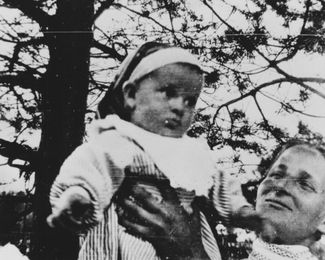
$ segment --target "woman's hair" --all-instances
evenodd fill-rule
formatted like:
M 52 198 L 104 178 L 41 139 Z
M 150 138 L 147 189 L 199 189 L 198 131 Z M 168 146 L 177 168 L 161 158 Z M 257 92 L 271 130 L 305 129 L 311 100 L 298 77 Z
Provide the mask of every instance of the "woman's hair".
M 170 47 L 169 45 L 160 43 L 152 42 L 147 42 L 140 47 L 132 56 L 127 58 L 121 65 L 120 73 L 116 76 L 114 81 L 106 92 L 103 98 L 99 103 L 98 108 L 98 117 L 103 118 L 110 114 L 117 114 L 121 118 L 128 121 L 130 120 L 130 112 L 124 108 L 123 88 L 124 81 L 127 81 L 134 70 L 143 58 L 159 50 Z
M 267 174 L 272 167 L 272 166 L 285 151 L 295 146 L 304 146 L 317 150 L 323 157 L 325 160 L 325 147 L 323 143 L 322 143 L 307 141 L 299 139 L 292 139 L 288 141 L 280 148 L 281 149 L 276 150 L 275 154 L 271 157 L 274 157 L 272 158 L 270 168 L 269 166 L 266 172 Z

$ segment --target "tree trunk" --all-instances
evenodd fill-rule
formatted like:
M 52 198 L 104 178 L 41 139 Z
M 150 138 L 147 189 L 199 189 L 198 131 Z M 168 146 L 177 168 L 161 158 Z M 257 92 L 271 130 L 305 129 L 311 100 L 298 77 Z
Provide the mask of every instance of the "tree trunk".
M 84 119 L 86 108 L 89 79 L 90 44 L 93 38 L 92 29 L 92 22 L 94 10 L 94 0 L 57 0 L 57 12 L 54 23 L 49 27 L 49 31 L 45 32 L 48 42 L 50 57 L 47 73 L 44 83 L 42 95 L 43 104 L 42 135 L 39 151 L 41 158 L 40 166 L 36 173 L 35 183 L 36 187 L 35 194 L 35 235 L 33 240 L 32 259 L 38 260 L 67 259 L 76 259 L 78 251 L 78 242 L 76 237 L 63 231 L 51 230 L 46 223 L 46 217 L 50 214 L 49 195 L 50 187 L 56 176 L 63 161 L 82 141 L 84 134 Z

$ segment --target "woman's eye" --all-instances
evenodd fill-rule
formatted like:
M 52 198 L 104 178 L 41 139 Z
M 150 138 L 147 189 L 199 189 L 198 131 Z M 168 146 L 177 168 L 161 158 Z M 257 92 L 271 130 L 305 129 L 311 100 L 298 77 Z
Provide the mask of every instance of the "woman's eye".
M 273 178 L 278 179 L 282 177 L 282 174 L 279 172 L 273 172 L 271 173 L 267 176 Z
M 298 180 L 298 183 L 301 188 L 305 190 L 308 190 L 315 191 L 314 187 L 307 181 L 305 180 Z

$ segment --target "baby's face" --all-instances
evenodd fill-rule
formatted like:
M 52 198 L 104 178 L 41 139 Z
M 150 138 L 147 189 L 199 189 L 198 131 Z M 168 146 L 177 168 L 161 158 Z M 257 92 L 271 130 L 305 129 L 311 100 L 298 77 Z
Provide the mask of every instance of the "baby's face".
M 192 120 L 195 106 L 203 84 L 203 78 L 201 73 L 193 67 L 181 64 L 170 64 L 158 69 L 140 81 L 136 91 L 134 99 L 135 105 L 131 115 L 131 122 L 149 131 L 160 135 L 172 137 L 181 137 L 189 127 Z

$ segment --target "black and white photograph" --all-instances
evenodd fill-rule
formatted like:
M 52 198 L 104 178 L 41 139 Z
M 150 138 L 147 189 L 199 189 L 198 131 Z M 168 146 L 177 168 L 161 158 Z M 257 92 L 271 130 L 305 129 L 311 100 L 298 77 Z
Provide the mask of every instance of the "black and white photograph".
M 44 0 L 0 0 L 0 260 L 291 260 L 325 260 L 325 0 Z

